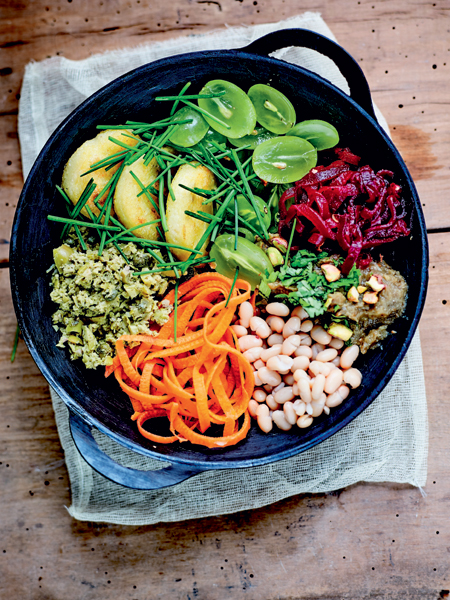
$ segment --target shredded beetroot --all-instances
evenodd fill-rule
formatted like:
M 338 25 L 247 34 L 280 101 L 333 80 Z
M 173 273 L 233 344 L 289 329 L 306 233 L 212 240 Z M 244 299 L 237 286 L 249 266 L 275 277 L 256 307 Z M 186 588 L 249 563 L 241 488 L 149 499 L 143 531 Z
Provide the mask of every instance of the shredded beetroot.
M 407 215 L 404 201 L 401 195 L 401 186 L 391 181 L 393 176 L 392 172 L 384 169 L 375 173 L 369 165 L 359 167 L 360 158 L 354 154 L 347 148 L 336 148 L 334 151 L 338 158 L 328 166 L 318 166 L 313 169 L 293 186 L 284 192 L 279 201 L 279 234 L 285 237 L 290 236 L 286 229 L 291 229 L 291 220 L 296 219 L 295 228 L 298 235 L 308 235 L 308 241 L 320 249 L 327 240 L 336 241 L 346 254 L 342 268 L 343 274 L 348 274 L 354 264 L 364 269 L 371 260 L 370 251 L 376 247 L 410 234 L 410 230 L 405 220 Z M 298 246 L 293 245 L 291 250 L 296 250 Z

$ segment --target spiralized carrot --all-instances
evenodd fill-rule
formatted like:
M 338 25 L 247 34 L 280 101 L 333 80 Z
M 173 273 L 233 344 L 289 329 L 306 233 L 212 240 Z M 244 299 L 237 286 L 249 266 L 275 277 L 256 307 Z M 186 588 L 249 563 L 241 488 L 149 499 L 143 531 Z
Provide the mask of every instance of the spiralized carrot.
M 106 368 L 105 377 L 113 372 L 122 389 L 128 396 L 135 412 L 132 417 L 143 437 L 159 443 L 172 443 L 176 441 L 188 441 L 211 448 L 232 446 L 245 438 L 250 427 L 248 404 L 254 390 L 254 379 L 252 367 L 239 350 L 237 339 L 231 328 L 231 322 L 238 306 L 251 298 L 251 286 L 247 281 L 237 279 L 232 289 L 233 281 L 214 271 L 195 276 L 178 287 L 177 324 L 173 313 L 157 335 L 124 335 L 116 343 L 116 355 L 111 366 Z M 144 422 L 162 416 L 169 418 L 171 436 L 162 436 L 144 429 Z M 221 436 L 207 434 L 212 424 L 224 427 Z M 175 291 L 171 290 L 163 300 L 175 303 Z

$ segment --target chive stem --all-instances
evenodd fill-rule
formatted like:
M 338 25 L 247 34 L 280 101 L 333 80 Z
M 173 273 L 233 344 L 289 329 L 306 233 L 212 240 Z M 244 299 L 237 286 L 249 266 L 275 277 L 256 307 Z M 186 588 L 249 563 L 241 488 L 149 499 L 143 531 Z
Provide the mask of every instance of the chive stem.
M 230 299 L 231 299 L 238 276 L 239 272 L 239 265 L 238 267 L 237 265 L 236 270 L 232 284 L 229 295 L 226 302 L 225 307 L 225 309 L 228 305 Z

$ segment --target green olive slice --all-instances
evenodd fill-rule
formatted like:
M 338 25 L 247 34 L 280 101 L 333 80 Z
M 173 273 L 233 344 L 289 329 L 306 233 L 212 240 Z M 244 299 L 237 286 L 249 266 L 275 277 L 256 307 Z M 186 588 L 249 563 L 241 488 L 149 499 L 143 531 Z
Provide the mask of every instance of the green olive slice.
M 339 134 L 335 127 L 331 124 L 322 120 L 305 120 L 295 125 L 286 135 L 291 136 L 297 136 L 310 142 L 318 150 L 322 150 L 331 148 L 335 146 L 339 143 Z
M 307 141 L 302 138 L 294 136 L 279 137 L 268 140 L 259 145 L 254 151 L 252 159 L 253 168 L 255 172 L 262 180 L 273 183 L 290 183 L 299 180 L 312 168 L 317 165 L 317 151 L 315 147 Z
M 296 112 L 291 102 L 283 93 L 272 87 L 264 84 L 256 84 L 249 89 L 248 94 L 255 108 L 258 122 L 269 131 L 278 134 L 285 134 L 292 128 L 296 120 Z

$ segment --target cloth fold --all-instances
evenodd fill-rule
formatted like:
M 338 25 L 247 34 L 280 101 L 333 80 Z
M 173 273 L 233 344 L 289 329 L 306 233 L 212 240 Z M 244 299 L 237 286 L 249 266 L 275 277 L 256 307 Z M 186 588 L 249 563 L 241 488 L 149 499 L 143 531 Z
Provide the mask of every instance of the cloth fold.
M 204 517 L 260 507 L 296 494 L 329 492 L 361 481 L 406 483 L 420 487 L 426 483 L 428 436 L 427 411 L 420 341 L 417 332 L 403 361 L 388 386 L 366 410 L 342 430 L 319 445 L 301 454 L 279 462 L 249 469 L 204 472 L 172 487 L 154 491 L 132 490 L 113 483 L 90 468 L 78 452 L 71 438 L 67 407 L 55 392 L 51 391 L 56 420 L 70 478 L 72 503 L 68 511 L 75 519 L 120 524 L 140 525 Z M 195 35 L 96 55 L 82 61 L 73 61 L 58 57 L 27 65 L 24 78 L 19 109 L 19 136 L 24 176 L 28 174 L 35 159 L 48 138 L 63 119 L 83 100 L 102 86 L 131 69 L 166 56 L 206 49 L 243 47 L 270 31 L 298 27 L 314 30 L 335 40 L 334 36 L 319 14 L 309 12 L 284 21 L 248 27 L 227 28 L 202 35 Z M 348 93 L 347 83 L 331 60 L 311 50 L 291 47 L 273 53 L 277 58 L 300 65 L 319 74 Z M 166 464 L 132 453 L 101 433 L 95 432 L 95 437 L 103 451 L 120 464 L 142 470 L 162 468 Z M 379 110 L 375 107 L 378 122 L 388 131 L 387 124 Z

